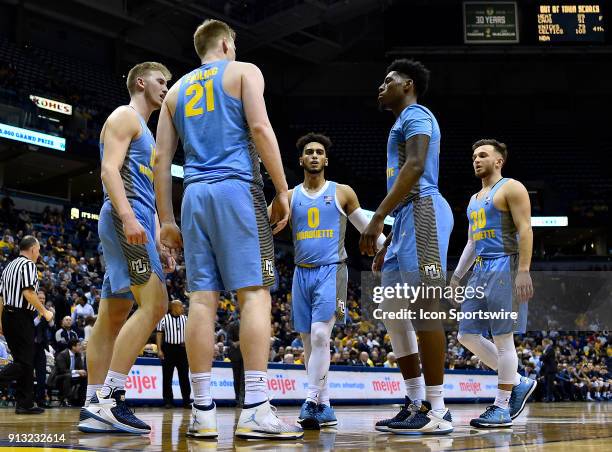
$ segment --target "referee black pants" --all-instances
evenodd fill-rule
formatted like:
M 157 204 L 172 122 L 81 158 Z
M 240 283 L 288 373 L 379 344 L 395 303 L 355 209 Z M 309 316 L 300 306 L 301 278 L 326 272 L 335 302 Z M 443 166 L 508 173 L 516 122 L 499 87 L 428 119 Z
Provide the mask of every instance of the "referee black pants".
M 18 407 L 29 408 L 33 406 L 34 379 L 33 375 L 34 371 L 34 334 L 33 313 L 5 305 L 2 314 L 2 325 L 5 337 L 13 359 L 12 363 L 4 367 L 0 372 L 0 381 L 9 382 L 16 379 L 16 401 Z
M 189 378 L 189 370 L 187 356 L 185 346 L 175 344 L 163 343 L 162 348 L 165 358 L 162 362 L 163 378 L 163 396 L 165 404 L 172 404 L 173 400 L 172 383 L 174 368 L 178 369 L 177 370 L 183 403 L 185 405 L 190 404 L 190 398 L 191 390 Z

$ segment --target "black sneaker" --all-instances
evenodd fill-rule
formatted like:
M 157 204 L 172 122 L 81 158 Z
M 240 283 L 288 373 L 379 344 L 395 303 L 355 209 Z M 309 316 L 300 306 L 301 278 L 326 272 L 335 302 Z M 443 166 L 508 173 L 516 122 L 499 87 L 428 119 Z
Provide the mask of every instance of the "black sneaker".
M 93 418 L 111 425 L 118 429 L 128 433 L 141 434 L 146 434 L 151 431 L 151 427 L 136 417 L 133 412 L 127 405 L 125 401 L 125 390 L 114 390 L 110 396 L 106 398 L 99 396 L 99 390 L 97 395 L 92 398 L 89 405 L 86 409 Z
M 33 414 L 40 414 L 46 411 L 42 408 L 34 405 L 33 407 L 27 408 L 17 406 L 15 410 L 15 414 L 21 415 L 22 414 L 28 414 L 26 415 Z
M 414 415 L 418 409 L 406 395 L 405 399 L 405 403 L 399 412 L 396 416 L 392 418 L 379 421 L 375 424 L 375 430 L 382 432 L 389 432 L 389 424 L 395 422 L 399 422 L 404 421 Z

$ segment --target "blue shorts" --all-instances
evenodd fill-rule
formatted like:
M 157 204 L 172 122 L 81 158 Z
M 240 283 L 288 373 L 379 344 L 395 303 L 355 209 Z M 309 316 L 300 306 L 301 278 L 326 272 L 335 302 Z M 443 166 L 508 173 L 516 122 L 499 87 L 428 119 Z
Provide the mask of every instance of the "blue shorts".
M 188 291 L 212 291 L 235 290 L 247 287 L 268 287 L 274 285 L 274 250 L 272 234 L 267 213 L 267 206 L 262 189 L 257 185 L 236 179 L 229 179 L 213 183 L 193 182 L 186 187 L 183 197 L 181 217 L 181 226 L 183 239 Z
M 490 330 L 493 336 L 511 333 L 525 333 L 527 325 L 527 319 L 528 303 L 519 303 L 514 296 L 514 282 L 518 266 L 518 255 L 502 256 L 504 257 L 478 260 L 474 267 L 473 272 L 466 286 L 474 289 L 469 292 L 470 296 L 461 305 L 461 313 L 488 312 L 494 313 L 501 312 L 517 312 L 519 317 L 515 320 L 510 318 L 504 319 L 488 319 L 476 318 L 462 319 L 459 324 L 459 332 L 470 334 L 486 334 Z M 479 288 L 484 297 L 478 295 Z
M 101 208 L 98 226 L 98 232 L 102 247 L 106 267 L 101 294 L 101 298 L 117 298 L 134 299 L 130 287 L 144 284 L 148 282 L 153 271 L 163 282 L 165 279 L 160 259 L 155 242 L 155 212 L 137 201 L 130 201 L 136 218 L 146 231 L 148 242 L 143 245 L 134 245 L 128 244 L 124 234 L 122 222 L 111 202 L 106 200 Z
M 393 285 L 397 283 L 404 283 L 414 285 L 424 284 L 430 286 L 446 286 L 446 278 L 447 252 L 454 221 L 452 211 L 446 200 L 440 195 L 432 195 L 416 199 L 405 206 L 396 214 L 392 230 L 393 235 L 391 243 L 387 251 L 382 269 L 383 285 Z
M 345 263 L 332 264 L 314 267 L 306 267 L 296 266 L 295 268 L 292 286 L 292 321 L 295 330 L 301 333 L 310 333 L 312 323 L 319 322 L 327 322 L 336 314 L 336 323 L 345 323 L 346 315 L 348 271 Z

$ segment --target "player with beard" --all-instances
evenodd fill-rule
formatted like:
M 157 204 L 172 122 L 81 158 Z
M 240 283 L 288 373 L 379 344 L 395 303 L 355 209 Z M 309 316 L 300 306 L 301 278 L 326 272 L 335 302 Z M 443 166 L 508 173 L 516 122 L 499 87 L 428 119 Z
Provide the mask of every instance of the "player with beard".
M 304 182 L 289 191 L 292 234 L 295 250 L 295 267 L 292 289 L 292 318 L 294 327 L 301 335 L 304 344 L 305 362 L 308 378 L 308 392 L 298 420 L 304 429 L 315 429 L 337 425 L 337 420 L 330 403 L 328 388 L 328 375 L 330 363 L 330 335 L 335 323 L 345 323 L 348 273 L 345 261 L 347 256 L 344 246 L 347 219 L 361 232 L 365 229 L 368 219 L 361 208 L 356 194 L 350 186 L 336 183 L 325 179 L 325 169 L 329 164 L 328 153 L 332 143 L 329 137 L 318 133 L 308 133 L 297 140 L 296 147 L 300 153 L 299 162 L 304 171 Z M 385 238 L 381 233 L 378 238 L 377 248 L 381 248 Z
M 498 389 L 495 401 L 480 417 L 471 420 L 470 425 L 479 428 L 512 427 L 512 422 L 523 410 L 527 400 L 536 388 L 536 380 L 520 376 L 517 372 L 518 360 L 513 333 L 525 333 L 527 317 L 527 302 L 533 295 L 533 286 L 529 272 L 532 253 L 533 234 L 531 227 L 531 212 L 529 196 L 525 187 L 519 181 L 501 176 L 501 172 L 508 155 L 506 145 L 493 139 L 483 139 L 474 143 L 472 156 L 475 175 L 482 180 L 482 189 L 471 197 L 467 210 L 468 222 L 468 240 L 451 280 L 451 287 L 458 287 L 461 279 L 475 262 L 473 273 L 468 283 L 469 287 L 485 289 L 485 299 L 469 298 L 462 303 L 462 312 L 518 313 L 518 320 L 504 319 L 484 320 L 476 318 L 460 320 L 458 340 L 468 349 L 476 355 L 489 367 L 498 371 Z M 482 333 L 491 330 L 493 342 L 483 337 Z
M 452 210 L 438 189 L 439 158 L 441 135 L 437 120 L 429 109 L 418 103 L 418 99 L 427 91 L 430 73 L 421 63 L 413 60 L 399 59 L 391 64 L 379 89 L 378 102 L 383 109 L 392 111 L 397 119 L 390 132 L 387 145 L 387 193 L 361 237 L 360 246 L 362 253 L 375 255 L 374 245 L 383 228 L 384 218 L 391 213 L 395 218 L 392 231 L 383 248 L 376 255 L 373 265 L 374 272 L 382 268 L 382 284 L 387 287 L 402 284 L 419 288 L 443 288 L 445 284 L 446 258 L 453 221 Z M 440 320 L 415 319 L 414 327 L 410 320 L 386 319 L 384 323 L 390 336 L 393 349 L 406 385 L 406 403 L 395 417 L 377 422 L 375 430 L 400 434 L 445 434 L 453 431 L 450 412 L 445 407 L 443 393 L 444 366 L 446 351 L 446 336 Z M 404 306 L 416 313 L 426 310 L 430 312 L 439 311 L 439 300 L 430 294 L 421 294 L 417 300 L 411 300 L 407 306 L 392 300 L 385 300 L 381 306 L 384 311 L 394 311 Z M 418 332 L 419 342 L 417 346 L 414 329 Z

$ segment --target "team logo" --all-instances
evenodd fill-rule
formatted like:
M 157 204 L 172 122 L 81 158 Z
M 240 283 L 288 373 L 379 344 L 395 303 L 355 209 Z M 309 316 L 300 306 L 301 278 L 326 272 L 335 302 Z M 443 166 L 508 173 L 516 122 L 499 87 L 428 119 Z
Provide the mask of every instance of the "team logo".
M 326 205 L 328 205 L 332 203 L 333 201 L 333 196 L 329 195 L 325 195 L 327 196 L 324 196 L 324 200 Z
M 146 262 L 142 260 L 144 259 L 140 258 L 139 259 L 130 261 L 130 266 L 132 273 L 140 274 L 144 274 L 148 272 L 149 271 L 149 267 L 147 262 Z
M 340 320 L 344 319 L 346 309 L 345 302 L 341 298 L 337 298 L 337 302 L 336 307 L 337 305 L 337 311 L 336 309 L 338 319 Z
M 274 277 L 274 264 L 272 260 L 268 259 L 264 259 L 264 273 L 265 275 L 270 277 Z
M 442 276 L 441 268 L 440 267 L 437 263 L 432 263 L 434 264 L 427 264 L 422 266 L 422 270 L 425 275 L 430 279 L 440 279 Z

